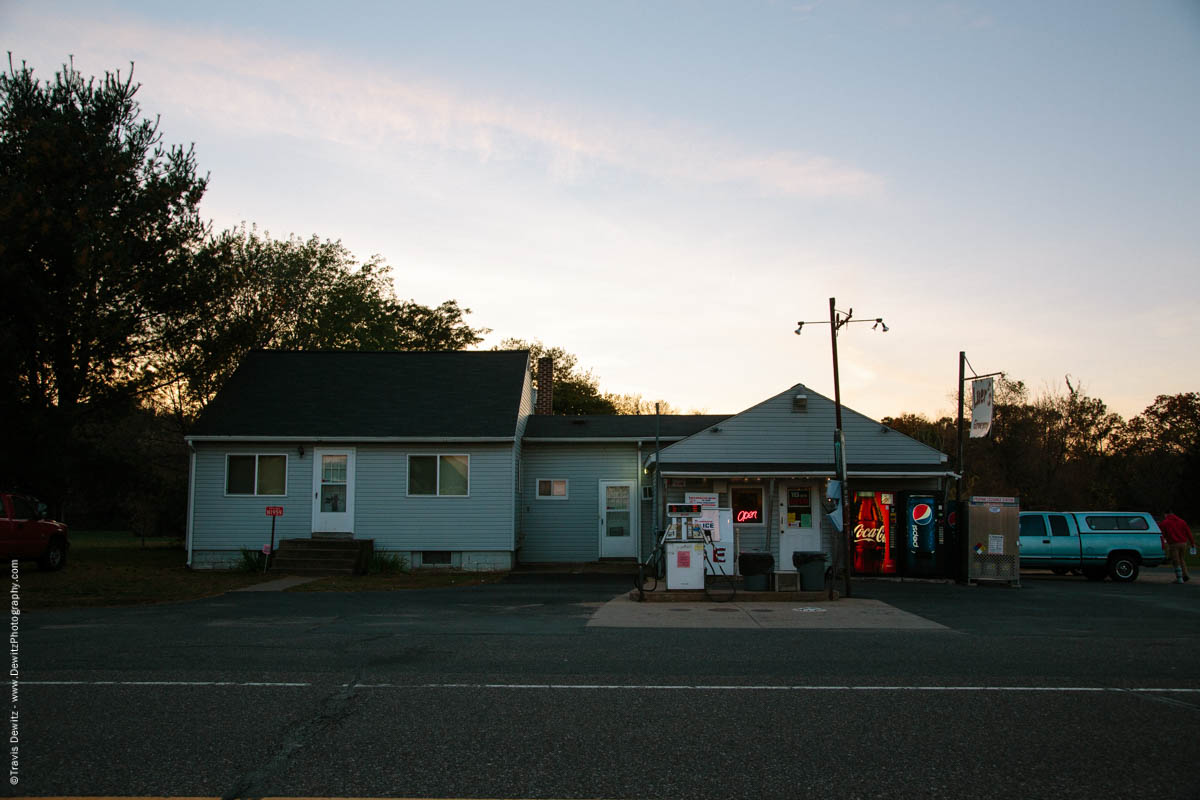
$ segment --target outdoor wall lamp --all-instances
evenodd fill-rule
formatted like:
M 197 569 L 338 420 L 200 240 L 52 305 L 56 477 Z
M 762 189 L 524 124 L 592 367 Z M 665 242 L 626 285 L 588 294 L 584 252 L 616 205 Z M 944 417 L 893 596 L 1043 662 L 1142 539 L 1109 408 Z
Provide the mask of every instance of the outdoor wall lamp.
M 303 458 L 305 451 L 305 449 L 303 445 L 298 446 L 298 454 L 300 458 Z

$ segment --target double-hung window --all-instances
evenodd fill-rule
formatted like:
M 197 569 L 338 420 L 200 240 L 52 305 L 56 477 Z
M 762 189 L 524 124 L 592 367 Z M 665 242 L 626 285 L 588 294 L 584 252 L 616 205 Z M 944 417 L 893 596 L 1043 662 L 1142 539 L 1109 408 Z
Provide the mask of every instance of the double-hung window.
M 469 493 L 469 455 L 444 455 L 408 455 L 408 496 L 467 497 Z
M 226 495 L 286 496 L 287 455 L 263 454 L 239 455 L 229 454 L 226 458 Z

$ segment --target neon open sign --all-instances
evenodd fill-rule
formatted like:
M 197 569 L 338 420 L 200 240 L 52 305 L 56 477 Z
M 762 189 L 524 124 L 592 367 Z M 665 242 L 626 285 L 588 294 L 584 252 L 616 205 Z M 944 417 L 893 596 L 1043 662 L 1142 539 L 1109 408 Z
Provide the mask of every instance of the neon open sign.
M 753 522 L 759 522 L 759 510 L 742 510 L 737 513 L 736 522 L 740 523 Z

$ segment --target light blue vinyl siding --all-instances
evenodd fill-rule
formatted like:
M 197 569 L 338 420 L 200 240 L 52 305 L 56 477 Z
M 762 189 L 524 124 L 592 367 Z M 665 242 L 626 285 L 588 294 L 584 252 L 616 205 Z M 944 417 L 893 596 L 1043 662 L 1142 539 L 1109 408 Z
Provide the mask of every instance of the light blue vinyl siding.
M 270 541 L 271 519 L 265 515 L 266 506 L 282 506 L 285 514 L 276 520 L 276 539 L 311 535 L 312 447 L 306 444 L 304 457 L 298 455 L 298 443 L 281 444 L 273 442 L 260 445 L 211 445 L 200 443 L 195 444 L 196 456 L 193 519 L 193 550 L 239 550 L 243 547 L 256 550 Z M 287 495 L 281 496 L 225 495 L 226 454 L 282 454 L 287 456 Z
M 436 445 L 356 445 L 355 479 L 354 538 L 375 540 L 376 548 L 393 550 L 512 551 L 514 538 L 513 445 L 452 443 Z M 266 505 L 282 505 L 285 513 L 276 523 L 276 539 L 312 536 L 312 493 L 313 443 L 304 443 L 305 456 L 298 456 L 298 443 L 230 446 L 196 443 L 192 549 L 196 551 L 257 549 L 270 540 L 271 520 L 264 515 Z M 440 454 L 469 455 L 469 497 L 406 497 L 408 454 Z M 225 496 L 225 456 L 229 454 L 288 454 L 286 497 Z
M 835 429 L 835 408 L 832 400 L 798 385 L 714 426 L 662 449 L 664 468 L 668 469 L 671 462 L 833 463 L 832 436 Z M 843 427 L 849 463 L 894 464 L 940 464 L 945 461 L 942 453 L 843 406 Z M 807 408 L 802 411 L 793 410 L 793 397 L 798 394 L 807 394 Z
M 408 551 L 415 550 L 511 550 L 513 537 L 512 486 L 512 446 L 508 444 L 493 445 L 449 443 L 440 445 L 361 445 L 357 449 L 355 499 L 355 538 L 374 539 L 376 549 Z M 408 455 L 465 455 L 469 456 L 469 495 L 465 497 L 440 496 L 407 496 Z
M 600 536 L 599 481 L 604 480 L 638 480 L 637 446 L 632 443 L 526 443 L 523 449 L 523 463 L 521 473 L 522 489 L 521 493 L 523 541 L 517 560 L 527 563 L 550 562 L 589 562 L 599 559 Z M 568 479 L 568 500 L 536 500 L 536 481 L 540 478 Z

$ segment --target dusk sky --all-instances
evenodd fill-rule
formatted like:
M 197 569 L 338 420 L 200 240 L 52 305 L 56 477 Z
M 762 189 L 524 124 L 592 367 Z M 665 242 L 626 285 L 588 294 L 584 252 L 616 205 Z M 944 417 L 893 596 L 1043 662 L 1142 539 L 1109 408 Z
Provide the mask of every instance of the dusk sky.
M 1200 2 L 1189 0 L 949 2 L 262 2 L 0 2 L 0 46 L 48 80 L 69 56 L 86 76 L 134 66 L 143 113 L 159 116 L 167 143 L 195 143 L 200 169 L 212 175 L 202 210 L 218 230 L 246 221 L 278 238 L 294 234 L 341 240 L 360 260 L 379 253 L 392 268 L 397 295 L 432 305 L 450 298 L 471 309 L 470 324 L 492 328 L 484 349 L 507 337 L 538 339 L 576 354 L 607 391 L 665 399 L 680 408 L 735 413 L 799 382 L 833 396 L 828 326 L 793 335 L 797 320 L 828 320 L 828 298 L 861 317 L 884 317 L 890 333 L 852 324 L 839 337 L 843 402 L 875 418 L 907 412 L 950 414 L 960 349 L 979 372 L 1003 371 L 1034 389 L 1062 391 L 1066 374 L 1128 418 L 1163 394 L 1200 390 Z

